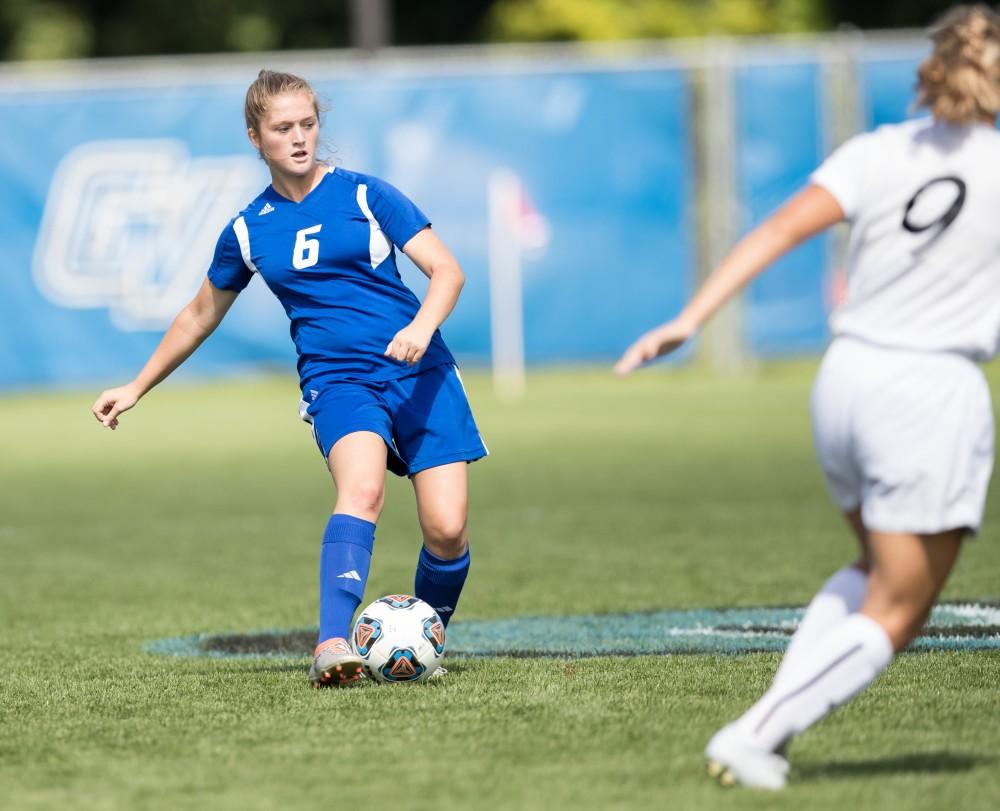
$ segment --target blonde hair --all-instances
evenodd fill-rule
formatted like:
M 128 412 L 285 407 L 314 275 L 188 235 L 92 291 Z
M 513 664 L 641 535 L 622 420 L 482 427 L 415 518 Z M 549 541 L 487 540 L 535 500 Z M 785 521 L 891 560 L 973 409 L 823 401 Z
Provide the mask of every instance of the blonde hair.
M 1000 111 L 1000 16 L 983 3 L 972 5 L 960 5 L 944 14 L 931 29 L 929 34 L 934 44 L 934 52 L 919 66 L 916 105 L 928 108 L 936 120 L 957 124 L 965 124 L 989 118 L 994 119 Z
M 287 92 L 303 91 L 309 95 L 318 119 L 322 111 L 316 95 L 310 84 L 304 79 L 293 74 L 262 69 L 255 80 L 247 90 L 244 113 L 247 126 L 259 134 L 261 120 L 267 112 L 270 102 L 274 97 Z

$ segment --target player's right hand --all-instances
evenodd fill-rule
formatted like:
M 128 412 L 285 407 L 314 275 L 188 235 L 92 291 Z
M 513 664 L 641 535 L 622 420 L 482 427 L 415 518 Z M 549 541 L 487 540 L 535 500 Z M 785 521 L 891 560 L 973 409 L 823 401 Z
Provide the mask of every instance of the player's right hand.
M 677 349 L 691 337 L 694 331 L 679 321 L 675 320 L 662 325 L 642 335 L 628 347 L 613 367 L 615 373 L 621 376 L 627 375 L 640 366 L 658 357 L 669 353 Z
M 130 384 L 106 390 L 99 396 L 92 407 L 92 411 L 96 419 L 105 426 L 113 430 L 118 427 L 118 416 L 134 406 L 139 398 L 139 392 Z

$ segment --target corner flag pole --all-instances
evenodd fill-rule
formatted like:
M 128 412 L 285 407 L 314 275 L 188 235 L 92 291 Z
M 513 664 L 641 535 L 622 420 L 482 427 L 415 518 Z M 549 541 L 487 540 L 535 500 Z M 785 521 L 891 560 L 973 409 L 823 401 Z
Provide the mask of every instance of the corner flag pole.
M 489 177 L 488 186 L 489 233 L 488 244 L 492 367 L 495 392 L 503 399 L 520 399 L 525 393 L 525 371 L 522 293 L 522 253 L 521 236 L 516 225 L 521 195 L 520 181 L 512 171 L 497 168 Z

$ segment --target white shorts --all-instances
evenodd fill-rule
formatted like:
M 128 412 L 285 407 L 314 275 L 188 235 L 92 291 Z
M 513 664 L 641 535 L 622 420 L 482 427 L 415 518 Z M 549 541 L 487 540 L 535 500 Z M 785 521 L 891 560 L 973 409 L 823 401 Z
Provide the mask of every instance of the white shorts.
M 932 353 L 883 348 L 841 336 L 829 347 L 812 390 L 812 418 L 817 455 L 835 501 L 843 512 L 860 508 L 864 525 L 872 531 L 929 534 L 965 527 L 974 532 L 980 527 L 993 460 L 994 431 L 991 399 L 984 375 L 972 361 L 953 353 Z

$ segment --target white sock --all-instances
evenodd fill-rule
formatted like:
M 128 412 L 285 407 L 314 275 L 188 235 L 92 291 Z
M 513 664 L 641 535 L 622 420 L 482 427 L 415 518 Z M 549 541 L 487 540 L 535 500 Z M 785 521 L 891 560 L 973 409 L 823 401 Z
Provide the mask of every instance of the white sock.
M 870 684 L 892 660 L 894 654 L 891 641 L 885 631 L 877 622 L 862 614 L 852 614 L 810 648 L 807 656 L 800 656 L 781 681 L 774 684 L 763 697 L 736 722 L 744 734 L 756 745 L 773 752 L 794 735 L 806 729 Z
M 813 644 L 850 615 L 860 610 L 867 588 L 868 579 L 867 574 L 852 566 L 846 566 L 832 574 L 813 598 L 789 643 L 774 680 L 775 685 L 797 664 L 799 659 Z

